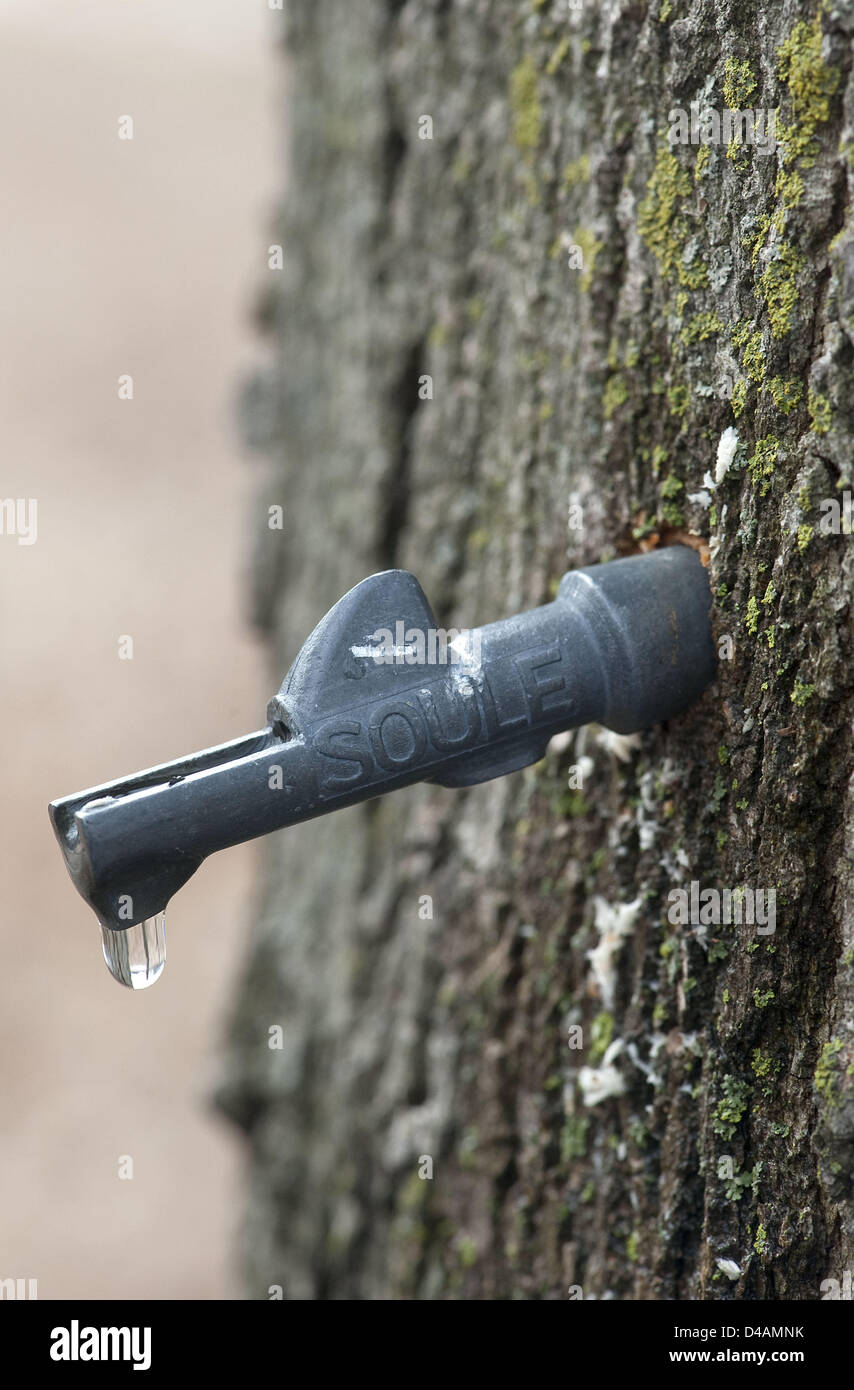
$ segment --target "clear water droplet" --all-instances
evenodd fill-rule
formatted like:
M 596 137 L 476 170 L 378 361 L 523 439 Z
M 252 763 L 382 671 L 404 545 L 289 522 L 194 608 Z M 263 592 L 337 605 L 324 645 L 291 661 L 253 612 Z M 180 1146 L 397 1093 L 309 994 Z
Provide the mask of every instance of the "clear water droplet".
M 166 960 L 165 911 L 124 930 L 116 930 L 101 924 L 103 954 L 110 972 L 117 981 L 134 990 L 145 989 L 155 982 L 162 973 Z

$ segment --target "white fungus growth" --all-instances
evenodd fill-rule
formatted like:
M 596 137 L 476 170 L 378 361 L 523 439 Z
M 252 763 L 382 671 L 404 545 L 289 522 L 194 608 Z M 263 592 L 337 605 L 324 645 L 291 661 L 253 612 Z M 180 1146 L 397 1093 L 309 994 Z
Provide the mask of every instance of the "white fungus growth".
M 732 464 L 738 444 L 738 434 L 734 427 L 730 426 L 722 434 L 718 444 L 715 473 L 715 484 L 719 485 L 724 479 Z
M 644 1062 L 640 1057 L 635 1042 L 630 1042 L 627 1048 L 628 1055 L 633 1063 L 645 1076 L 649 1084 L 659 1090 L 664 1084 L 663 1078 L 654 1070 L 653 1066 Z M 650 1055 L 652 1062 L 664 1041 L 663 1035 L 656 1033 L 653 1037 L 653 1045 Z M 660 1039 L 659 1045 L 655 1046 L 655 1039 Z
M 641 746 L 641 741 L 638 734 L 622 735 L 607 729 L 602 729 L 596 734 L 597 741 L 604 749 L 624 764 L 629 761 L 631 753 Z
M 604 1006 L 610 1010 L 613 1006 L 616 981 L 617 958 L 621 950 L 624 939 L 633 932 L 635 923 L 641 904 L 641 899 L 625 904 L 610 905 L 600 897 L 594 899 L 596 929 L 599 933 L 598 944 L 587 953 Z
M 734 1281 L 740 1277 L 742 1272 L 738 1264 L 732 1260 L 718 1258 L 716 1261 L 717 1267 L 725 1274 L 727 1278 Z
M 579 1081 L 585 1106 L 593 1106 L 610 1097 L 622 1095 L 625 1091 L 624 1079 L 614 1066 L 603 1066 L 597 1068 L 583 1067 L 579 1074 Z
M 584 1105 L 593 1106 L 610 1097 L 622 1095 L 626 1090 L 624 1079 L 613 1063 L 623 1048 L 623 1041 L 617 1038 L 607 1049 L 600 1065 L 596 1067 L 583 1067 L 580 1071 L 578 1077 Z
M 587 755 L 583 754 L 578 757 L 577 764 L 579 775 L 582 783 L 588 779 L 594 770 L 594 766 L 593 759 Z
M 562 754 L 569 746 L 573 738 L 572 732 L 568 731 L 564 732 L 560 732 L 552 737 L 547 746 L 546 752 L 557 755 Z
M 707 509 L 711 506 L 712 500 L 711 493 L 704 489 L 695 493 L 687 494 L 687 501 L 701 505 Z

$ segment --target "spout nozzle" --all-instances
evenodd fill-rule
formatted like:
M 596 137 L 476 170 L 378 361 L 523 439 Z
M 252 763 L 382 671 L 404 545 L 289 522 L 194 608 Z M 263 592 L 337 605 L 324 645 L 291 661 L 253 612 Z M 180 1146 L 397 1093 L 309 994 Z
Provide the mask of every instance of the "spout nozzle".
M 165 794 L 267 748 L 275 739 L 269 729 L 50 803 L 48 810 L 53 828 L 75 887 L 97 916 L 103 928 L 121 933 L 161 914 L 172 896 L 185 884 L 216 844 L 207 845 L 200 816 L 187 807 L 186 795 L 177 802 Z
M 74 884 L 109 932 L 120 933 L 158 915 L 209 853 L 424 780 L 451 787 L 473 785 L 537 762 L 554 734 L 595 720 L 622 734 L 646 728 L 683 711 L 712 682 L 717 665 L 710 624 L 711 594 L 707 574 L 694 550 L 675 546 L 565 574 L 552 603 L 473 630 L 441 643 L 429 603 L 414 576 L 395 569 L 364 579 L 330 610 L 304 644 L 270 707 L 270 725 L 257 733 L 50 804 L 51 819 Z

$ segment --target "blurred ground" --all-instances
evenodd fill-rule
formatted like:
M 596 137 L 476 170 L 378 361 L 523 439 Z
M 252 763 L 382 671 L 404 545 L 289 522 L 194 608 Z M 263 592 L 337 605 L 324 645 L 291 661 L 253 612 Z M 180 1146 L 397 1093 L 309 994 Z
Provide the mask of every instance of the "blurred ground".
M 231 1268 L 231 1233 L 242 1198 L 236 1139 L 204 1108 L 224 1009 L 246 939 L 252 904 L 253 846 L 217 857 L 180 893 L 167 916 L 168 966 L 159 984 L 137 996 L 113 983 L 101 958 L 97 923 L 71 886 L 47 819 L 48 800 L 260 727 L 269 691 L 258 646 L 240 625 L 249 469 L 236 444 L 231 417 L 237 379 L 253 351 L 247 313 L 266 268 L 267 225 L 275 188 L 273 17 L 261 0 L 148 0 L 143 7 L 88 0 L 63 8 L 6 0 L 0 18 L 0 281 L 4 310 L 0 335 L 1 497 L 38 498 L 38 541 L 28 546 L 0 535 L 3 743 L 0 1067 L 0 1278 L 38 1278 L 40 1298 L 222 1298 L 238 1294 Z M 117 377 L 133 374 L 134 402 L 118 401 Z M 118 117 L 134 118 L 134 141 L 117 139 Z M 118 1179 L 120 1154 L 133 1157 L 133 1181 Z M 134 660 L 117 658 L 123 634 L 133 636 Z

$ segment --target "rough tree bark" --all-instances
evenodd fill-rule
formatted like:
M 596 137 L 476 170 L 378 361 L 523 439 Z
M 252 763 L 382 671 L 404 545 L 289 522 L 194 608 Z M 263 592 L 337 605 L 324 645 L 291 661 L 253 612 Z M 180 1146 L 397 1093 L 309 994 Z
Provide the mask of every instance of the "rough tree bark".
M 267 456 L 259 496 L 253 602 L 279 679 L 313 625 L 346 589 L 373 570 L 400 565 L 417 574 L 444 627 L 485 622 L 548 600 L 563 570 L 687 534 L 709 542 L 721 681 L 692 712 L 624 748 L 588 730 L 522 773 L 464 792 L 422 786 L 270 838 L 257 928 L 231 1028 L 218 1102 L 245 1130 L 252 1158 L 244 1262 L 251 1297 L 280 1284 L 286 1297 L 565 1299 L 571 1286 L 595 1298 L 822 1298 L 821 1283 L 854 1268 L 854 904 L 850 632 L 851 536 L 825 533 L 821 503 L 851 489 L 854 250 L 848 195 L 854 120 L 853 1 L 592 0 L 289 0 L 291 173 L 277 234 L 286 255 L 263 309 L 278 350 L 277 368 L 248 394 L 246 418 Z M 704 887 L 776 890 L 776 931 L 671 923 L 671 891 Z M 743 143 L 668 143 L 674 108 L 778 110 L 776 150 Z M 272 504 L 285 506 L 285 531 L 267 529 Z M 283 1048 L 268 1047 L 270 1026 L 283 1026 Z

